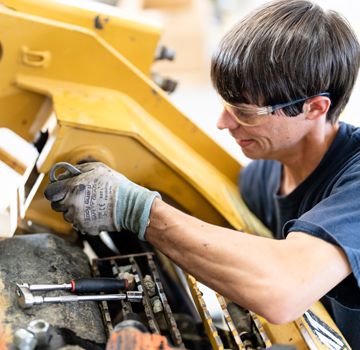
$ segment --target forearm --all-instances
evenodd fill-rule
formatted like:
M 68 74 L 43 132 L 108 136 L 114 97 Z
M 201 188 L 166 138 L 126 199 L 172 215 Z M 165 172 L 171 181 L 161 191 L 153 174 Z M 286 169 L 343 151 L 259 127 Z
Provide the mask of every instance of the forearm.
M 155 200 L 151 213 L 150 224 L 146 232 L 146 239 L 153 245 L 186 271 L 192 274 L 199 280 L 225 296 L 258 313 L 259 309 L 268 298 L 273 283 L 275 266 L 279 260 L 277 252 L 279 242 L 269 239 L 254 236 L 209 224 L 185 214 L 169 206 L 161 201 Z
M 314 303 L 352 272 L 342 248 L 302 232 L 294 232 L 285 240 L 274 240 L 256 236 L 212 225 L 185 214 L 159 200 L 155 200 L 151 210 L 150 225 L 146 232 L 146 239 L 153 245 L 186 271 L 205 284 L 242 306 L 263 316 L 273 323 L 282 323 L 290 321 L 298 317 Z

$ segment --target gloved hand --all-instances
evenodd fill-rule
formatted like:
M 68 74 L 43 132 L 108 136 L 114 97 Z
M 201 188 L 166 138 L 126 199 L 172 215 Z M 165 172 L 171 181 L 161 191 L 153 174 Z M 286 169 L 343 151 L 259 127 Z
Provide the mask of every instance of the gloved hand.
M 132 182 L 124 176 L 108 167 L 102 163 L 93 162 L 75 166 L 81 171 L 81 174 L 75 176 L 66 171 L 62 174 L 60 174 L 57 181 L 49 184 L 45 190 L 45 196 L 51 203 L 52 208 L 56 211 L 63 212 L 64 219 L 73 224 L 73 227 L 81 232 L 96 235 L 103 231 L 114 232 L 123 229 L 136 233 L 141 240 L 145 240 L 144 235 L 149 222 L 150 211 L 154 198 L 161 198 L 159 193 L 151 191 Z

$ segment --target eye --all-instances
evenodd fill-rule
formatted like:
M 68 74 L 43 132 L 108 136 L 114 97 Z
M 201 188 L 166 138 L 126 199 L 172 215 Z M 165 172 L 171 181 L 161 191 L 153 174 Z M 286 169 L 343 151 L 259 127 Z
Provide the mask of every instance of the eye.
M 256 116 L 242 113 L 240 111 L 236 111 L 236 115 L 235 113 L 236 118 L 240 120 L 245 123 L 252 123 L 252 120 L 253 122 L 255 118 L 256 120 Z
M 254 111 L 254 109 L 251 109 L 247 107 L 242 107 L 238 106 L 240 107 L 234 108 L 232 109 L 232 113 L 238 118 L 245 120 L 249 120 L 255 118 L 256 118 L 256 114 Z

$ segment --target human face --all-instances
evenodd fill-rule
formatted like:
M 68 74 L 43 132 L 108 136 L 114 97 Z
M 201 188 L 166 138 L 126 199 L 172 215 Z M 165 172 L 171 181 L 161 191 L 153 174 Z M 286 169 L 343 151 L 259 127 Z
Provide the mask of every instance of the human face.
M 282 108 L 298 103 L 303 102 L 307 103 L 307 100 L 314 101 L 314 98 L 329 99 L 329 93 L 322 93 L 317 95 L 271 106 L 261 107 L 255 105 L 245 104 L 234 105 L 224 102 L 224 109 L 217 124 L 219 129 L 228 129 L 247 157 L 254 159 L 275 159 L 283 162 L 288 157 L 294 157 L 295 152 L 300 152 L 306 145 L 300 141 L 305 140 L 304 136 L 312 127 L 311 119 L 306 118 L 304 112 L 294 117 L 290 117 L 284 114 Z

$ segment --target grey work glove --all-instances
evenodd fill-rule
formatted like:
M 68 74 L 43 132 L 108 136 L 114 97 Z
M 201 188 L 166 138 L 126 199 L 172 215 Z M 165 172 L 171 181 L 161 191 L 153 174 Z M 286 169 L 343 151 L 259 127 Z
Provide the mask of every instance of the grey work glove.
M 108 167 L 102 163 L 94 162 L 78 165 L 75 167 L 80 170 L 81 174 L 75 176 L 66 171 L 58 176 L 58 180 L 48 185 L 45 190 L 45 196 L 51 203 L 52 208 L 56 211 L 63 212 L 64 219 L 73 224 L 73 227 L 81 232 L 96 235 L 103 231 L 112 232 L 124 229 L 136 233 L 141 240 L 145 240 L 145 232 L 148 225 L 151 208 L 154 198 L 161 198 L 159 193 L 151 191 L 132 182 L 124 176 Z

